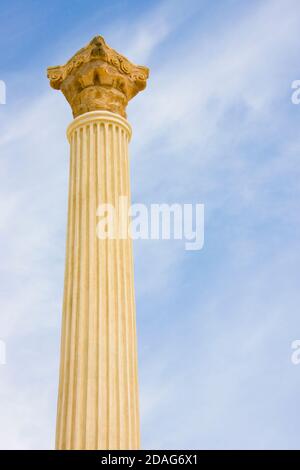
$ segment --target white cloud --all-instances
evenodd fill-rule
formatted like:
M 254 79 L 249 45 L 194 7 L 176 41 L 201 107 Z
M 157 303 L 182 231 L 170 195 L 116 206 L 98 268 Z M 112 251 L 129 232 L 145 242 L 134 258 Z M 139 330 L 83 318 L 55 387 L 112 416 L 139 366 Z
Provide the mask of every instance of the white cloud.
M 296 327 L 296 288 L 291 279 L 296 278 L 298 245 L 281 246 L 282 253 L 273 258 L 281 240 L 268 239 L 273 224 L 292 222 L 296 227 L 297 189 L 293 176 L 297 170 L 299 139 L 295 133 L 292 141 L 286 138 L 290 121 L 280 106 L 297 66 L 295 46 L 299 29 L 299 6 L 297 1 L 258 2 L 234 15 L 234 21 L 202 22 L 201 14 L 192 18 L 199 4 L 166 2 L 117 30 L 118 20 L 107 27 L 110 44 L 137 62 L 152 65 L 148 89 L 129 106 L 129 117 L 134 129 L 131 151 L 134 198 L 140 202 L 188 202 L 192 199 L 207 204 L 210 235 L 202 252 L 192 259 L 179 244 L 135 244 L 139 328 L 144 447 L 229 447 L 235 445 L 287 446 L 290 433 L 283 428 L 285 421 L 281 407 L 285 400 L 293 398 L 293 387 L 298 380 L 283 358 L 285 341 L 290 333 L 286 318 Z M 31 101 L 23 101 L 23 112 L 9 107 L 0 140 L 2 184 L 0 190 L 1 262 L 0 336 L 8 345 L 8 364 L 0 370 L 1 387 L 0 406 L 0 447 L 5 448 L 44 448 L 53 446 L 57 376 L 59 331 L 64 262 L 64 236 L 66 220 L 68 153 L 65 130 L 71 115 L 63 97 L 50 90 Z M 73 44 L 87 36 L 87 25 L 59 49 L 62 60 L 67 58 Z M 275 158 L 267 152 L 260 158 L 255 154 L 264 139 L 274 142 Z M 279 366 L 272 364 L 270 348 L 280 341 Z M 288 183 L 291 194 L 283 193 L 281 199 L 272 193 L 283 189 L 282 174 Z M 260 233 L 254 221 L 271 225 L 265 233 Z M 249 423 L 248 435 L 240 435 L 245 422 Z M 22 353 L 28 360 L 23 374 Z M 277 383 L 277 373 L 282 374 L 281 387 Z M 260 395 L 254 388 L 263 382 Z M 270 251 L 264 251 L 266 242 Z

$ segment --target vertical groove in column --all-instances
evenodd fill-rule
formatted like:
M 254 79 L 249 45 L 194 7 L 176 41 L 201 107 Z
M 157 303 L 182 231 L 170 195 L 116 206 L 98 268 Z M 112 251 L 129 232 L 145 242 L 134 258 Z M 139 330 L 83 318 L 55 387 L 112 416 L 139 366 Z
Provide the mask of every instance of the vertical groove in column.
M 128 266 L 130 273 L 129 280 L 130 290 L 129 297 L 131 302 L 130 307 L 130 320 L 131 324 L 129 329 L 130 331 L 131 360 L 132 374 L 132 385 L 133 407 L 133 421 L 134 425 L 133 434 L 133 445 L 136 450 L 140 446 L 139 427 L 139 415 L 138 392 L 137 360 L 136 334 L 135 315 L 135 309 L 134 288 L 133 284 L 134 276 L 134 270 L 132 249 L 132 241 L 130 238 L 129 243 L 129 250 L 128 248 L 129 258 Z M 128 136 L 126 133 L 125 140 L 125 148 L 124 157 L 126 164 L 125 175 L 126 173 L 128 194 L 131 194 L 130 181 L 130 170 L 128 152 Z
M 138 375 L 138 362 L 137 339 L 137 331 L 136 314 L 135 301 L 134 278 L 134 267 L 133 250 L 132 241 L 130 241 L 131 273 L 130 279 L 131 287 L 132 313 L 132 330 L 133 336 L 132 340 L 133 350 L 134 375 L 135 397 L 135 424 L 136 448 L 140 448 L 140 427 L 139 404 L 139 398 Z M 127 172 L 129 185 L 128 190 L 131 194 L 130 175 L 130 166 L 128 150 L 129 146 L 128 135 L 127 138 L 126 156 L 127 162 Z
M 60 355 L 61 357 L 59 383 L 59 393 L 57 411 L 57 421 L 56 444 L 56 448 L 60 448 L 62 444 L 61 439 L 64 434 L 62 429 L 63 421 L 63 415 L 65 408 L 65 397 L 66 379 L 65 375 L 67 356 L 67 351 L 66 344 L 69 333 L 68 324 L 69 310 L 67 306 L 69 300 L 70 278 L 70 266 L 72 259 L 69 249 L 72 245 L 73 226 L 72 225 L 73 205 L 72 201 L 73 195 L 74 161 L 75 160 L 74 155 L 75 150 L 74 141 L 74 135 L 73 133 L 71 143 L 70 161 L 69 182 L 68 213 L 67 233 L 66 242 L 66 254 L 65 273 L 64 290 L 63 311 Z
M 120 170 L 121 163 L 120 146 L 119 138 L 120 132 L 120 127 L 114 124 L 114 141 L 115 145 L 114 150 L 115 159 L 116 189 L 116 194 L 115 203 L 117 207 L 117 218 L 118 224 L 117 228 L 116 253 L 117 286 L 117 318 L 118 330 L 116 333 L 116 339 L 118 347 L 117 362 L 117 367 L 118 375 L 117 379 L 118 411 L 118 449 L 122 449 L 125 431 L 124 430 L 124 408 L 123 404 L 124 400 L 124 388 L 123 377 L 124 363 L 123 354 L 124 356 L 122 337 L 124 317 L 124 310 L 122 302 L 123 297 L 122 292 L 123 285 L 122 280 L 123 276 L 122 276 L 124 267 L 122 260 L 122 240 L 120 239 L 121 233 L 120 233 L 122 221 L 121 216 L 123 215 L 118 211 L 121 209 L 119 205 L 119 199 L 122 194 L 121 191 L 121 182 L 122 174 Z
M 82 146 L 81 131 L 79 128 L 76 132 L 76 157 L 75 161 L 76 177 L 74 184 L 75 188 L 74 201 L 74 235 L 73 258 L 73 277 L 70 306 L 71 312 L 71 319 L 69 345 L 69 373 L 68 382 L 66 418 L 66 449 L 70 449 L 74 448 L 73 438 L 75 421 L 75 409 L 76 397 L 75 393 L 76 381 L 77 345 L 78 318 L 78 307 L 80 294 L 79 283 L 79 273 L 80 239 L 80 214 L 81 210 L 80 195 L 81 173 L 81 162 Z
M 115 212 L 116 219 L 115 224 L 115 235 L 116 239 L 113 241 L 114 273 L 114 296 L 115 312 L 113 334 L 114 334 L 115 366 L 115 381 L 114 385 L 115 389 L 115 413 L 116 425 L 115 448 L 120 450 L 120 387 L 120 383 L 119 376 L 121 364 L 120 361 L 120 352 L 119 333 L 122 319 L 121 316 L 120 289 L 120 283 L 119 279 L 120 271 L 119 246 L 119 224 L 118 201 L 119 196 L 118 187 L 118 182 L 119 178 L 118 171 L 118 161 L 119 157 L 117 152 L 116 137 L 116 125 L 112 123 L 111 130 L 111 141 L 112 145 L 111 149 L 112 159 L 112 169 L 113 191 L 113 205 Z
M 134 380 L 132 372 L 132 363 L 131 334 L 131 319 L 130 282 L 130 278 L 131 274 L 130 269 L 130 259 L 129 261 L 130 253 L 129 254 L 131 241 L 130 238 L 126 240 L 125 261 L 125 266 L 126 288 L 127 295 L 126 296 L 126 311 L 127 333 L 127 343 L 128 365 L 128 383 L 129 405 L 129 418 L 130 422 L 129 443 L 129 450 L 134 448 L 133 434 L 134 436 L 134 420 L 133 422 L 134 412 L 133 408 L 134 406 L 133 383 Z M 127 144 L 126 135 L 127 134 L 123 133 L 123 166 L 124 182 L 126 189 L 126 194 L 130 195 L 129 191 L 127 169 L 126 153 L 127 149 Z
M 88 320 L 87 328 L 88 332 L 87 347 L 87 384 L 86 407 L 86 440 L 85 449 L 94 449 L 96 445 L 96 436 L 97 432 L 96 423 L 97 401 L 96 379 L 97 373 L 97 345 L 98 341 L 97 326 L 97 292 L 96 275 L 97 267 L 95 263 L 96 253 L 97 248 L 96 241 L 96 197 L 97 187 L 96 189 L 95 164 L 96 159 L 95 150 L 95 133 L 94 124 L 91 124 L 88 129 L 88 169 L 87 202 L 88 212 L 87 217 L 88 221 L 87 226 L 88 230 L 87 237 L 87 242 L 89 246 L 87 250 L 88 264 L 88 306 L 87 310 L 88 314 Z
M 108 402 L 107 393 L 107 315 L 107 281 L 106 277 L 107 267 L 107 253 L 106 240 L 98 240 L 98 255 L 99 263 L 98 267 L 99 271 L 99 309 L 98 313 L 99 319 L 98 332 L 99 356 L 98 401 L 99 405 L 98 416 L 98 449 L 107 449 L 107 426 L 108 428 L 107 413 Z M 98 189 L 98 205 L 106 203 L 107 198 L 106 191 L 106 160 L 105 151 L 106 147 L 105 138 L 105 128 L 103 123 L 97 124 L 98 144 L 97 167 Z
M 108 348 L 109 368 L 109 379 L 108 383 L 109 393 L 109 424 L 108 428 L 109 436 L 109 449 L 116 449 L 117 431 L 115 424 L 117 420 L 116 407 L 116 372 L 116 352 L 115 335 L 116 325 L 115 318 L 116 312 L 115 295 L 116 297 L 115 288 L 115 240 L 108 239 L 108 285 L 108 326 L 109 324 L 108 333 L 109 346 Z M 110 123 L 106 127 L 107 133 L 107 148 L 108 152 L 107 155 L 108 177 L 107 181 L 108 199 L 109 204 L 114 205 L 115 180 L 114 171 L 114 158 L 113 151 L 112 128 L 112 124 Z
M 81 297 L 81 301 L 79 305 L 79 318 L 78 357 L 78 370 L 77 368 L 78 377 L 77 398 L 78 396 L 77 406 L 76 433 L 77 445 L 79 449 L 85 449 L 86 427 L 86 404 L 87 382 L 88 375 L 87 366 L 88 330 L 89 314 L 88 291 L 88 256 L 89 248 L 88 243 L 89 239 L 88 228 L 88 180 L 89 158 L 88 152 L 89 138 L 88 130 L 90 126 L 84 126 L 82 131 L 83 135 L 82 172 L 81 197 L 82 210 L 81 213 L 81 227 L 80 240 L 81 246 L 80 269 L 81 280 L 80 285 Z
M 119 444 L 125 448 L 130 448 L 131 419 L 130 406 L 130 388 L 129 365 L 128 338 L 128 303 L 127 282 L 128 274 L 126 271 L 126 255 L 128 239 L 128 230 L 126 239 L 121 241 L 121 255 L 120 260 L 122 268 L 121 271 L 121 281 L 123 296 L 123 313 L 122 332 L 122 336 L 120 339 L 122 345 L 123 363 L 123 406 L 124 420 L 123 441 Z M 129 204 L 129 195 L 126 186 L 126 174 L 124 174 L 124 150 L 125 152 L 124 143 L 124 130 L 120 128 L 119 131 L 119 151 L 120 173 L 120 194 L 126 196 L 128 199 L 128 206 Z M 128 214 L 126 214 L 126 224 L 128 224 Z
M 58 445 L 58 449 L 67 449 L 70 444 L 69 439 L 68 416 L 70 402 L 69 397 L 71 372 L 70 357 L 72 333 L 72 304 L 73 298 L 72 293 L 73 289 L 72 280 L 74 273 L 74 255 L 75 237 L 76 203 L 77 199 L 76 188 L 76 183 L 78 175 L 77 162 L 77 155 L 78 151 L 77 144 L 77 131 L 72 132 L 71 147 L 71 165 L 73 169 L 72 184 L 70 203 L 71 204 L 70 209 L 71 216 L 70 225 L 70 232 L 72 233 L 72 237 L 67 246 L 67 256 L 70 260 L 70 271 L 67 292 L 67 299 L 66 310 L 62 312 L 67 319 L 67 329 L 64 340 L 65 344 L 65 356 L 60 358 L 65 365 L 63 394 L 58 397 L 62 404 L 62 413 L 60 427 L 60 433 L 57 431 Z
M 77 253 L 77 268 L 75 285 L 76 287 L 76 302 L 74 310 L 75 322 L 74 349 L 73 389 L 73 395 L 74 393 L 71 425 L 72 437 L 72 448 L 80 449 L 80 439 L 78 439 L 78 435 L 79 431 L 78 426 L 78 421 L 80 421 L 80 396 L 77 390 L 81 387 L 82 378 L 80 375 L 81 369 L 80 364 L 81 354 L 81 337 L 82 333 L 81 316 L 80 314 L 81 310 L 82 299 L 85 287 L 81 282 L 82 274 L 82 263 L 81 261 L 84 249 L 84 244 L 82 244 L 82 215 L 83 211 L 82 196 L 82 183 L 84 176 L 83 167 L 84 169 L 85 137 L 84 129 L 81 127 L 79 131 L 79 148 L 80 148 L 78 160 L 79 175 L 78 182 L 77 194 L 78 200 L 78 235 L 77 242 L 78 246 Z
M 97 236 L 96 227 L 96 221 L 97 209 L 99 204 L 98 185 L 99 187 L 98 172 L 98 162 L 100 158 L 99 147 L 99 141 L 100 135 L 99 124 L 94 124 L 94 167 L 95 177 L 94 175 L 95 183 L 95 235 L 96 239 L 95 248 L 95 280 L 96 292 L 95 321 L 95 331 L 96 347 L 95 370 L 95 394 L 96 392 L 95 401 L 95 425 L 96 429 L 95 434 L 95 448 L 98 449 L 99 429 L 99 415 L 100 411 L 99 400 L 99 369 L 100 363 L 99 359 L 100 351 L 99 343 L 100 339 L 99 331 L 100 299 L 99 301 L 100 293 L 99 270 L 100 269 L 99 262 L 100 262 L 98 249 L 99 243 Z
M 107 424 L 106 433 L 107 434 L 106 441 L 106 448 L 110 450 L 111 441 L 110 430 L 111 424 L 110 419 L 111 415 L 110 408 L 112 404 L 110 395 L 111 391 L 111 382 L 110 384 L 111 376 L 111 355 L 110 353 L 111 343 L 109 335 L 110 335 L 110 317 L 109 313 L 111 310 L 110 279 L 110 273 L 111 255 L 110 242 L 107 238 L 105 242 L 106 248 L 106 271 L 105 275 L 106 281 L 106 334 L 107 341 L 106 360 L 107 367 L 106 371 L 107 375 L 106 379 L 107 379 L 106 385 L 107 391 L 107 416 L 106 420 Z M 105 167 L 106 171 L 105 176 L 105 186 L 106 196 L 105 203 L 111 203 L 111 198 L 109 188 L 109 175 L 110 169 L 109 160 L 110 156 L 109 147 L 109 136 L 108 132 L 109 126 L 108 124 L 104 124 L 105 142 Z
M 90 141 L 90 125 L 85 125 L 84 129 L 85 135 L 85 148 L 86 154 L 84 159 L 85 167 L 85 182 L 82 188 L 83 206 L 83 217 L 82 238 L 82 242 L 85 247 L 85 252 L 82 260 L 84 267 L 83 280 L 84 278 L 84 298 L 82 304 L 82 309 L 80 313 L 82 316 L 82 322 L 84 326 L 84 331 L 82 341 L 82 370 L 83 374 L 82 387 L 82 397 L 81 412 L 82 416 L 81 420 L 82 424 L 80 431 L 82 444 L 81 448 L 86 450 L 87 428 L 87 397 L 89 381 L 89 364 L 88 360 L 89 356 L 89 334 L 90 314 L 89 291 L 89 253 L 90 249 L 89 244 L 89 214 L 90 210 L 89 205 L 89 183 Z

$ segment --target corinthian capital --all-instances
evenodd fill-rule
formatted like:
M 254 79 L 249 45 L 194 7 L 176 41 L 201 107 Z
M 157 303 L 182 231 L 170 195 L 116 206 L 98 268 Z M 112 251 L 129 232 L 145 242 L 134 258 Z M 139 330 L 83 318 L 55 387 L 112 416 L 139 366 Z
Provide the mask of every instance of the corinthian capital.
M 136 65 L 107 45 L 102 36 L 96 36 L 88 45 L 81 49 L 64 65 L 52 67 L 48 67 L 47 73 L 51 86 L 55 89 L 61 90 L 71 106 L 73 112 L 73 116 L 76 117 L 87 112 L 98 110 L 107 110 L 126 117 L 126 107 L 129 100 L 146 87 L 146 81 L 149 75 L 149 68 Z

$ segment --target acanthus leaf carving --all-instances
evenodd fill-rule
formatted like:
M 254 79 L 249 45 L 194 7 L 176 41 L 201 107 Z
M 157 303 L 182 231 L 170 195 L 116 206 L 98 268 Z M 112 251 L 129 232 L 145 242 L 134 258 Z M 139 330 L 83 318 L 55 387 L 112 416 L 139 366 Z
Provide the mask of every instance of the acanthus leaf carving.
M 106 109 L 126 117 L 126 107 L 129 100 L 146 87 L 146 82 L 149 76 L 149 68 L 136 65 L 107 45 L 103 37 L 97 36 L 92 39 L 88 45 L 78 51 L 66 64 L 61 66 L 49 67 L 47 71 L 47 75 L 50 80 L 50 85 L 54 88 L 62 91 L 72 108 L 74 117 L 89 111 L 93 111 L 99 109 Z

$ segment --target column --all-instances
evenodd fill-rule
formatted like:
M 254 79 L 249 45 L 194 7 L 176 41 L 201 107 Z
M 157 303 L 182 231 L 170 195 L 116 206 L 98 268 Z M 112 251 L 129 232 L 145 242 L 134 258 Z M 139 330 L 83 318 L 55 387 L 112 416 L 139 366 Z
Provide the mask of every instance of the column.
M 121 197 L 127 197 L 130 204 L 130 188 L 128 146 L 131 135 L 131 128 L 126 118 L 125 107 L 130 99 L 145 87 L 148 74 L 148 68 L 136 66 L 107 46 L 103 38 L 96 37 L 63 66 L 48 68 L 48 75 L 52 86 L 63 91 L 72 108 L 75 118 L 68 128 L 67 134 L 70 145 L 70 168 L 67 241 L 62 327 L 56 442 L 56 449 L 140 449 L 140 435 L 136 329 L 132 243 L 128 233 L 122 239 L 118 235 L 119 224 L 116 224 L 115 238 L 101 238 L 97 237 L 98 209 L 102 204 L 110 204 L 117 209 Z

